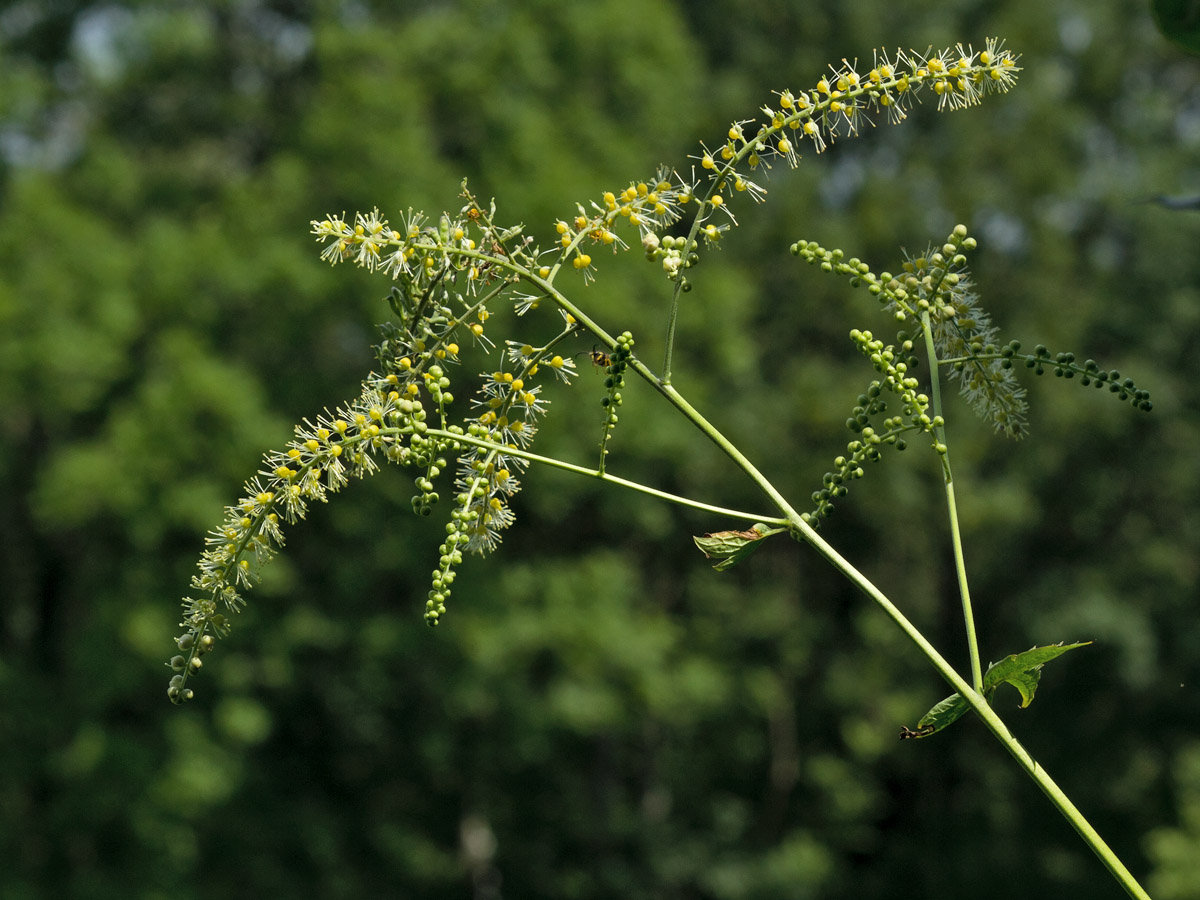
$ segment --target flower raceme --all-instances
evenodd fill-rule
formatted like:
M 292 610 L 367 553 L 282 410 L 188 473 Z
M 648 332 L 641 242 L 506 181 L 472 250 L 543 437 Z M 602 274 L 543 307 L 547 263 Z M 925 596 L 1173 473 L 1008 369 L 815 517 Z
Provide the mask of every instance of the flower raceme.
M 781 90 L 761 111 L 761 118 L 732 122 L 723 142 L 711 149 L 705 143 L 695 158 L 704 177 L 660 167 L 651 180 L 632 183 L 621 192 L 605 191 L 600 200 L 555 223 L 556 243 L 543 253 L 522 244 L 521 260 L 529 270 L 551 280 L 564 264 L 583 272 L 586 281 L 594 277 L 595 267 L 588 249 L 593 245 L 619 250 L 629 247 L 616 230 L 622 219 L 638 231 L 638 240 L 652 261 L 659 261 L 672 281 L 678 278 L 697 239 L 714 246 L 735 220 L 729 202 L 742 192 L 761 202 L 767 191 L 749 177 L 781 159 L 796 167 L 806 140 L 820 153 L 840 135 L 854 136 L 878 114 L 897 124 L 906 118 L 906 110 L 928 90 L 937 96 L 939 110 L 955 110 L 978 104 L 986 94 L 1008 91 L 1020 72 L 1015 56 L 996 39 L 988 39 L 981 52 L 959 45 L 933 53 L 876 51 L 870 70 L 844 60 L 809 91 Z M 519 228 L 497 234 L 480 210 L 465 208 L 458 219 L 443 218 L 438 228 L 425 228 L 423 215 L 410 212 L 400 228 L 394 230 L 377 210 L 356 216 L 352 224 L 340 215 L 313 222 L 313 233 L 326 245 L 321 257 L 332 263 L 347 261 L 391 275 L 438 271 L 441 264 L 453 260 L 475 281 L 498 253 L 508 254 L 507 240 L 521 233 Z M 661 234 L 693 207 L 695 220 L 689 240 L 664 241 Z
M 933 91 L 942 110 L 976 105 L 986 94 L 1009 89 L 1017 77 L 1016 57 L 991 38 L 980 52 L 960 45 L 934 53 L 876 51 L 869 70 L 844 60 L 809 91 L 779 90 L 759 117 L 732 123 L 722 142 L 702 148 L 687 174 L 662 166 L 650 178 L 611 192 L 555 222 L 552 241 L 543 247 L 518 226 L 497 225 L 495 202 L 483 205 L 463 187 L 464 206 L 431 219 L 410 209 L 394 225 L 377 210 L 352 216 L 330 215 L 311 224 L 326 262 L 346 262 L 388 275 L 395 285 L 387 299 L 394 319 L 381 327 L 383 341 L 376 347 L 380 370 L 367 375 L 356 400 L 301 424 L 288 448 L 268 453 L 258 474 L 245 484 L 245 496 L 227 509 L 222 524 L 211 532 L 186 599 L 168 693 L 177 704 L 194 696 L 188 683 L 244 603 L 242 593 L 285 542 L 281 525 L 303 519 L 312 501 L 324 502 L 352 478 L 374 474 L 381 458 L 415 471 L 414 512 L 428 516 L 439 499 L 435 483 L 455 464 L 453 507 L 424 611 L 429 624 L 440 622 L 463 551 L 489 553 L 514 519 L 508 504 L 529 462 L 528 448 L 549 405 L 537 378 L 547 375 L 570 385 L 574 340 L 601 341 L 618 364 L 608 386 L 600 446 L 602 461 L 617 417 L 621 371 L 632 358 L 632 336 L 611 337 L 555 286 L 561 269 L 576 270 L 588 284 L 597 273 L 592 251 L 621 251 L 636 243 L 679 289 L 688 290 L 685 272 L 698 262 L 701 245 L 714 248 L 737 222 L 730 208 L 740 193 L 761 202 L 767 191 L 753 179 L 780 159 L 795 167 L 806 142 L 819 154 L 840 135 L 852 135 L 879 115 L 898 123 L 924 92 Z M 503 300 L 522 318 L 545 305 L 559 308 L 563 328 L 543 346 L 505 339 L 499 362 L 480 375 L 476 395 L 462 424 L 451 424 L 451 372 L 469 346 L 484 354 L 497 350 L 488 330 L 493 311 Z M 665 233 L 688 215 L 692 220 L 686 237 Z

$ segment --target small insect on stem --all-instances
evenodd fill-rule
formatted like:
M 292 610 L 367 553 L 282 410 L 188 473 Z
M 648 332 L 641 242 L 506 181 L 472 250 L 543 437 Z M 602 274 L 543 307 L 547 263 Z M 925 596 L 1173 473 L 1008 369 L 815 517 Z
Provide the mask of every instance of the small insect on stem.
M 589 355 L 594 367 L 599 368 L 608 368 L 612 363 L 611 356 L 598 348 L 598 345 L 593 345 L 592 351 L 582 351 L 574 357 Z

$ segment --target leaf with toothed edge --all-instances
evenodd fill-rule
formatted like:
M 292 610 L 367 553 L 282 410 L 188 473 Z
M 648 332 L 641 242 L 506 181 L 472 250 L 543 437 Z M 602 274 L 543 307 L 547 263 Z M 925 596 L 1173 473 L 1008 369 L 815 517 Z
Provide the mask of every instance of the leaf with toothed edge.
M 1033 648 L 1024 652 L 1010 655 L 990 665 L 983 678 L 983 695 L 990 704 L 997 688 L 1004 683 L 1012 685 L 1021 695 L 1020 708 L 1026 708 L 1033 701 L 1045 663 L 1071 650 L 1089 645 L 1092 641 L 1069 644 L 1062 643 Z M 967 702 L 960 694 L 956 693 L 939 702 L 922 717 L 915 731 L 903 726 L 900 735 L 901 739 L 924 738 L 941 731 L 962 717 L 969 709 Z
M 762 523 L 758 523 L 744 531 L 723 531 L 692 538 L 697 546 L 707 557 L 721 559 L 713 568 L 718 571 L 724 571 L 741 562 L 752 554 L 760 545 L 763 539 L 787 529 L 781 528 L 772 529 Z

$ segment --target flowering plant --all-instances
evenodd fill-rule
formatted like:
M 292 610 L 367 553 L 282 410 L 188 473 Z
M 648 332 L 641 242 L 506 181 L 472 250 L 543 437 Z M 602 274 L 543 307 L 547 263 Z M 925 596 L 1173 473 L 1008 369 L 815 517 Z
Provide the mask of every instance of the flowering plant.
M 680 297 L 693 289 L 693 268 L 738 225 L 732 208 L 743 193 L 761 203 L 766 172 L 778 163 L 795 167 L 806 144 L 818 153 L 879 117 L 898 124 L 922 94 L 933 93 L 941 110 L 962 109 L 1014 86 L 1017 57 L 990 38 L 981 52 L 959 46 L 936 52 L 876 52 L 869 70 L 844 60 L 810 90 L 777 92 L 757 117 L 732 123 L 721 142 L 701 148 L 686 171 L 661 166 L 651 177 L 608 192 L 557 221 L 545 243 L 498 218 L 496 202 L 484 202 L 463 186 L 460 209 L 431 218 L 410 209 L 392 222 L 378 211 L 328 216 L 311 223 L 326 262 L 350 262 L 393 280 L 388 302 L 393 319 L 381 327 L 377 370 L 367 376 L 356 399 L 301 423 L 287 448 L 266 454 L 262 468 L 211 534 L 187 599 L 168 694 L 178 704 L 194 697 L 190 682 L 245 601 L 242 593 L 283 544 L 282 526 L 304 518 L 313 501 L 326 501 L 352 478 L 373 474 L 384 459 L 414 472 L 413 511 L 429 517 L 441 501 L 437 483 L 452 479 L 449 516 L 423 613 L 430 626 L 445 620 L 457 570 L 467 553 L 490 554 L 514 520 L 510 502 L 533 462 L 552 466 L 741 522 L 745 526 L 694 538 L 720 571 L 742 562 L 768 537 L 783 533 L 814 548 L 866 594 L 918 647 L 954 692 L 899 736 L 925 739 L 973 710 L 1073 825 L 1131 896 L 1146 896 L 1127 869 L 994 712 L 990 700 L 1000 684 L 1013 685 L 1026 705 L 1034 699 L 1044 664 L 1084 644 L 1055 643 L 1012 654 L 983 671 L 963 558 L 939 377 L 956 382 L 972 408 L 1001 434 L 1018 439 L 1027 432 L 1025 392 L 1015 376 L 1018 364 L 1106 389 L 1143 411 L 1152 408 L 1148 394 L 1119 373 L 1040 346 L 1025 354 L 1017 341 L 1004 342 L 979 303 L 966 263 L 977 242 L 962 225 L 921 254 L 906 256 L 895 275 L 805 239 L 791 245 L 793 255 L 870 291 L 897 332 L 891 340 L 855 327 L 849 337 L 875 373 L 847 420 L 853 436 L 811 497 L 812 508 L 801 513 L 671 383 Z M 961 676 L 885 594 L 819 536 L 818 526 L 871 463 L 917 438 L 929 441 L 943 478 L 971 671 Z M 627 377 L 641 378 L 724 452 L 765 494 L 773 510 L 767 514 L 722 508 L 614 476 L 605 467 Z M 614 333 L 575 300 L 573 276 L 589 284 L 600 270 L 600 253 L 616 254 L 633 246 L 660 269 L 670 288 L 663 366 L 656 373 L 636 353 L 631 332 Z M 583 336 L 594 342 L 591 360 L 606 373 L 597 464 L 594 469 L 534 453 L 533 442 L 549 407 L 546 383 L 570 384 L 577 371 L 572 351 Z M 505 302 L 521 317 L 552 310 L 558 330 L 541 344 L 493 337 L 492 314 Z M 459 389 L 453 373 L 470 346 L 493 362 L 480 374 L 461 421 L 450 414 Z M 922 353 L 931 376 L 925 385 L 915 374 Z

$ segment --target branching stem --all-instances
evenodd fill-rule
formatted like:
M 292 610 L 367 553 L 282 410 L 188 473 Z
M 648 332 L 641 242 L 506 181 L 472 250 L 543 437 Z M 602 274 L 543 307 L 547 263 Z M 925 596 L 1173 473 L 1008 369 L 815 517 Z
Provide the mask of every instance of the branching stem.
M 727 508 L 702 502 L 667 492 L 630 480 L 554 458 L 541 455 L 515 447 L 504 447 L 504 455 L 517 457 L 582 476 L 592 478 L 679 505 L 722 516 L 754 522 L 786 527 L 790 524 L 788 519 Z M 500 450 L 494 442 L 429 427 L 424 435 L 493 450 Z M 380 434 L 400 433 L 403 429 L 382 429 Z
M 784 514 L 793 534 L 809 544 L 842 574 L 872 600 L 906 635 L 926 657 L 942 678 L 963 697 L 985 725 L 1066 819 L 1130 896 L 1139 900 L 1150 900 L 1149 896 L 1121 861 L 1057 784 L 1020 743 L 980 693 L 963 679 L 951 665 L 886 595 L 820 536 L 736 447 L 686 401 L 673 386 L 664 384 L 635 359 L 630 366 L 651 384 L 730 458 L 771 500 Z M 956 564 L 963 573 L 960 550 L 956 555 Z M 977 671 L 972 673 L 978 685 L 983 683 Z M 956 516 L 951 516 L 953 530 L 957 533 Z M 965 575 L 960 575 L 961 582 L 965 587 Z M 953 492 L 948 495 L 953 504 Z

